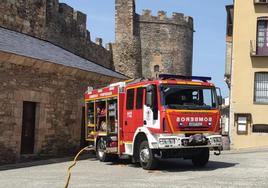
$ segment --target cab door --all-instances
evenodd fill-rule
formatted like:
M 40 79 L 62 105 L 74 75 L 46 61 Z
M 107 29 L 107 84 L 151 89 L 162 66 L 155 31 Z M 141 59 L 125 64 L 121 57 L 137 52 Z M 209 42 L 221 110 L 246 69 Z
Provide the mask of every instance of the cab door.
M 126 93 L 127 93 L 125 105 L 124 116 L 123 128 L 124 132 L 124 141 L 128 142 L 132 142 L 132 139 L 136 129 L 135 126 L 134 108 L 135 100 L 135 89 L 133 88 L 129 89 L 127 89 Z
M 136 97 L 135 104 L 135 110 L 133 112 L 135 118 L 134 119 L 134 123 L 135 121 L 134 126 L 136 130 L 137 128 L 138 127 L 142 127 L 144 125 L 143 110 L 144 103 L 145 99 L 145 88 L 141 87 L 137 88 L 136 87 L 136 92 L 135 99 Z

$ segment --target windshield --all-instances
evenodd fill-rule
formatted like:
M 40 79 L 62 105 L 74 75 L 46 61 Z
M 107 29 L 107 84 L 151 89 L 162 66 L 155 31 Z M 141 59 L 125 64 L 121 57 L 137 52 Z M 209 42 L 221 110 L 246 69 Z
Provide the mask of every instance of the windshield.
M 217 107 L 216 98 L 216 92 L 214 87 L 197 86 L 177 85 L 172 85 L 164 84 L 160 86 L 161 90 L 161 101 L 162 105 L 168 107 L 166 108 L 175 109 L 210 109 L 215 108 Z

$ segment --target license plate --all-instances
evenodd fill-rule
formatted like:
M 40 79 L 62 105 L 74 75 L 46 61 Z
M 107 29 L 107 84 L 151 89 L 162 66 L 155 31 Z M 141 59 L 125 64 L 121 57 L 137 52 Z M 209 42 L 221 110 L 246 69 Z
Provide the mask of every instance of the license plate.
M 197 127 L 202 126 L 202 123 L 200 122 L 189 122 L 189 126 Z

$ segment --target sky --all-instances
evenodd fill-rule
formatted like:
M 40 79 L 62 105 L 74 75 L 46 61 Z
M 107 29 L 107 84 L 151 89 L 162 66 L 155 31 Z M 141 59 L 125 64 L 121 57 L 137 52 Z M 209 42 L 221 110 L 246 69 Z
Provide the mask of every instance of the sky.
M 194 37 L 193 64 L 193 75 L 198 76 L 210 76 L 217 87 L 221 88 L 223 97 L 228 97 L 228 88 L 224 81 L 225 54 L 226 48 L 225 42 L 226 28 L 226 13 L 225 6 L 233 3 L 233 0 L 136 0 L 136 12 L 141 14 L 143 9 L 151 9 L 153 15 L 157 15 L 157 10 L 162 10 L 166 11 L 168 16 L 172 16 L 172 12 L 178 12 L 183 13 L 187 16 L 193 17 L 195 30 Z M 61 2 L 66 3 L 75 9 L 87 14 L 87 27 L 91 34 L 91 40 L 94 41 L 97 36 L 103 39 L 104 44 L 110 42 L 114 42 L 115 38 L 115 0 L 58 0 Z

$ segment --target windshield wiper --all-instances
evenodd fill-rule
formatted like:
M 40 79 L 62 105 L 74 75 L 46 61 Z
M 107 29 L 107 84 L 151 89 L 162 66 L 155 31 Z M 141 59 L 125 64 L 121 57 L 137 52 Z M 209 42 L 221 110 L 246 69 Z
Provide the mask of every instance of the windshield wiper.
M 206 109 L 206 110 L 211 109 L 211 106 L 205 105 L 202 106 L 198 105 L 186 104 L 182 105 L 170 104 L 168 106 L 169 108 L 178 109 L 189 109 L 193 110 Z

